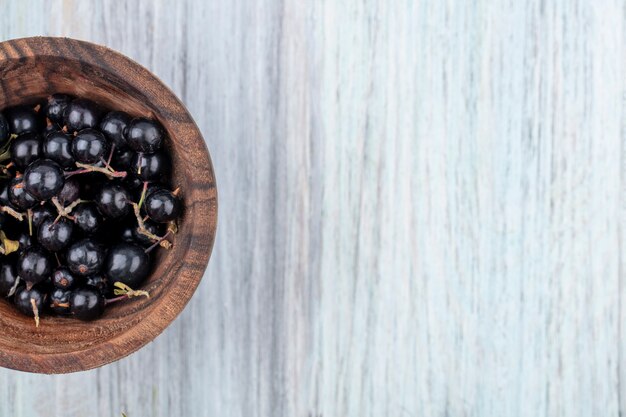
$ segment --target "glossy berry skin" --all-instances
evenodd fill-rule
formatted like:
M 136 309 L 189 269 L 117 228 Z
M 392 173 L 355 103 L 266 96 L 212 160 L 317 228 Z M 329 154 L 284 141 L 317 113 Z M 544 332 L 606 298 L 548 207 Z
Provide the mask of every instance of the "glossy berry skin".
M 75 99 L 69 104 L 67 106 L 64 112 L 64 123 L 70 132 L 74 132 L 89 128 L 94 128 L 98 126 L 101 113 L 100 107 L 92 101 L 85 99 Z
M 17 263 L 17 272 L 20 277 L 28 283 L 32 284 L 36 284 L 43 281 L 49 277 L 52 271 L 52 263 L 47 253 L 42 249 L 36 246 L 32 246 L 26 249 L 19 255 Z
M 131 167 L 136 154 L 132 150 L 128 149 L 118 150 L 114 152 L 111 164 L 112 167 L 117 170 L 129 170 Z
M 69 245 L 71 241 L 74 228 L 74 223 L 65 218 L 61 218 L 58 222 L 54 223 L 52 219 L 45 220 L 40 226 L 38 230 L 38 241 L 44 248 L 51 252 L 56 252 L 60 251 Z
M 127 145 L 125 134 L 126 129 L 131 120 L 130 116 L 124 112 L 116 111 L 112 111 L 103 118 L 100 124 L 100 130 L 111 143 L 114 144 L 116 149 L 121 150 L 125 149 Z
M 47 204 L 42 205 L 36 205 L 32 210 L 32 224 L 34 229 L 38 229 L 41 224 L 42 224 L 44 220 L 49 219 L 54 220 L 57 215 L 56 211 L 50 206 Z
M 70 314 L 71 308 L 70 300 L 72 293 L 70 290 L 66 290 L 58 288 L 54 288 L 50 294 L 50 298 L 49 303 L 52 310 L 54 313 L 64 315 Z
M 93 287 L 97 289 L 102 293 L 105 293 L 107 289 L 107 280 L 105 276 L 101 274 L 97 274 L 89 277 L 86 279 L 85 284 L 86 286 Z
M 26 133 L 13 140 L 10 146 L 10 151 L 12 159 L 16 167 L 20 170 L 25 169 L 28 165 L 41 157 L 43 153 L 42 150 L 42 140 L 39 134 L 35 133 Z
M 103 222 L 103 218 L 94 203 L 85 203 L 84 204 L 80 204 L 72 211 L 76 225 L 83 233 L 91 234 L 97 233 Z
M 136 175 L 143 181 L 158 181 L 170 172 L 170 161 L 167 155 L 163 152 L 158 152 L 151 154 L 137 154 L 132 162 L 132 166 L 134 167 Z
M 10 187 L 8 191 L 10 201 L 12 205 L 21 210 L 26 210 L 32 207 L 39 202 L 38 200 L 26 191 L 24 186 L 23 177 L 17 177 L 12 179 Z
M 48 97 L 47 102 L 44 108 L 45 116 L 53 122 L 57 124 L 63 124 L 63 116 L 65 110 L 69 104 L 74 99 L 70 96 L 65 94 L 54 94 Z
M 123 217 L 130 212 L 131 208 L 130 204 L 131 197 L 128 191 L 122 186 L 118 184 L 104 183 L 96 197 L 96 202 L 100 211 L 104 216 L 115 219 Z
M 8 139 L 10 134 L 10 131 L 8 122 L 4 116 L 4 115 L 0 114 L 0 146 L 4 144 Z
M 57 196 L 58 200 L 62 205 L 66 206 L 74 202 L 80 198 L 80 184 L 77 178 L 73 177 L 66 180 L 64 184 L 62 189 L 58 192 Z
M 16 281 L 18 277 L 15 266 L 13 261 L 5 258 L 3 258 L 3 261 L 0 265 L 0 296 L 7 297 L 14 286 Z
M 37 132 L 40 128 L 40 116 L 31 108 L 27 106 L 18 106 L 5 110 L 5 116 L 9 126 L 11 133 L 18 135 L 30 132 Z
M 40 201 L 47 200 L 56 195 L 63 188 L 65 181 L 64 173 L 60 165 L 53 161 L 48 159 L 41 159 L 30 164 L 26 169 L 24 173 L 24 189 L 31 195 Z
M 98 318 L 103 314 L 105 306 L 105 299 L 103 294 L 98 289 L 91 287 L 85 287 L 73 291 L 70 299 L 71 313 L 77 318 L 84 321 L 90 321 Z
M 55 287 L 60 289 L 67 290 L 72 288 L 77 284 L 77 280 L 70 270 L 66 267 L 62 266 L 56 269 L 53 274 L 52 278 L 52 282 Z
M 159 223 L 165 223 L 174 220 L 180 216 L 182 208 L 179 198 L 175 196 L 169 191 L 164 189 L 160 189 L 149 194 L 146 199 L 145 204 L 145 208 L 146 212 L 150 218 L 152 220 Z
M 31 299 L 34 301 L 40 317 L 45 310 L 45 304 L 47 300 L 47 295 L 42 288 L 34 287 L 29 290 L 21 286 L 16 292 L 14 302 L 17 308 L 21 313 L 34 318 L 34 313 Z
M 165 136 L 164 131 L 159 123 L 153 120 L 145 118 L 136 118 L 132 120 L 128 126 L 126 136 L 127 142 L 130 148 L 136 152 L 141 153 L 153 153 L 161 149 Z
M 47 134 L 42 146 L 43 156 L 56 162 L 64 168 L 70 168 L 75 166 L 75 160 L 73 155 L 71 152 L 71 143 L 72 141 L 70 136 L 60 131 L 54 131 Z
M 86 164 L 93 164 L 99 162 L 103 159 L 106 159 L 109 148 L 109 146 L 103 134 L 94 129 L 86 129 L 79 132 L 72 142 L 71 146 L 72 154 L 77 161 Z
M 87 276 L 99 273 L 104 262 L 105 255 L 105 251 L 103 247 L 91 239 L 87 238 L 72 244 L 67 250 L 66 257 L 67 265 L 73 273 L 82 276 Z
M 24 252 L 24 250 L 31 247 L 33 243 L 33 239 L 29 234 L 27 231 L 23 230 L 19 232 L 17 236 L 15 236 L 14 240 L 18 241 L 19 243 L 18 253 L 20 254 Z
M 135 244 L 125 243 L 119 243 L 110 249 L 104 267 L 104 274 L 108 277 L 110 286 L 117 282 L 121 282 L 135 289 L 144 281 L 150 272 L 151 267 L 149 255 L 145 252 L 143 248 Z

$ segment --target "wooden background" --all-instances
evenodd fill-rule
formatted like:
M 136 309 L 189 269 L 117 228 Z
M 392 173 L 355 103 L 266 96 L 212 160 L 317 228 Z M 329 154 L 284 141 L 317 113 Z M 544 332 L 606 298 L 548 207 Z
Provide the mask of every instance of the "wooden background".
M 161 77 L 186 103 L 204 133 L 215 164 L 220 195 L 220 223 L 212 260 L 199 290 L 178 320 L 150 345 L 126 359 L 94 371 L 62 376 L 45 376 L 0 370 L 0 416 L 127 417 L 276 416 L 280 417 L 555 416 L 618 416 L 626 410 L 626 303 L 624 299 L 626 256 L 626 21 L 624 0 L 393 0 L 240 0 L 0 1 L 0 39 L 37 35 L 64 35 L 108 45 L 139 61 Z

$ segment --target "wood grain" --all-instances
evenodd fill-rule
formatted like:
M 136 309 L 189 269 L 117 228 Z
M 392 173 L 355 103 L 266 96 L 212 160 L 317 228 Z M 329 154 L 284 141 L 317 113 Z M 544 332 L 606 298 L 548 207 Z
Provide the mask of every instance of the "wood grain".
M 0 414 L 14 416 L 143 416 L 395 416 L 616 416 L 625 413 L 624 274 L 625 165 L 625 10 L 623 1 L 563 0 L 497 0 L 219 1 L 215 0 L 37 1 L 0 1 L 0 39 L 39 34 L 66 35 L 102 43 L 129 55 L 158 75 L 181 97 L 198 123 L 211 151 L 220 187 L 220 226 L 210 267 L 189 306 L 163 335 L 129 358 L 87 373 L 51 377 L 0 371 Z
M 0 42 L 0 109 L 30 103 L 55 93 L 62 93 L 93 100 L 106 108 L 126 111 L 134 117 L 143 116 L 157 119 L 168 133 L 167 148 L 174 168 L 171 182 L 180 188 L 185 209 L 171 251 L 160 251 L 154 269 L 144 285 L 151 297 L 132 303 L 124 303 L 108 308 L 99 320 L 89 323 L 55 317 L 43 317 L 39 327 L 35 327 L 29 318 L 20 314 L 8 303 L 0 303 L 0 366 L 31 372 L 56 373 L 82 371 L 115 361 L 133 352 L 153 339 L 180 313 L 193 293 L 204 273 L 215 237 L 217 216 L 217 197 L 215 176 L 205 143 L 197 127 L 182 104 L 164 85 L 144 68 L 118 53 L 94 44 L 65 38 L 33 37 Z

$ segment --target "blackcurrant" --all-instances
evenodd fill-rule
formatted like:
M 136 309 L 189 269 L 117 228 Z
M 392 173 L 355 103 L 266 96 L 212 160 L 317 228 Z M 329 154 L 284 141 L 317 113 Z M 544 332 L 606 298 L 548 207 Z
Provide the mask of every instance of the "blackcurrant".
M 73 99 L 71 96 L 64 94 L 53 94 L 47 98 L 47 102 L 44 109 L 45 116 L 53 122 L 57 124 L 63 124 L 64 120 L 63 119 L 64 112 L 69 104 Z
M 115 145 L 116 149 L 121 150 L 125 149 L 127 145 L 125 134 L 126 129 L 131 119 L 129 115 L 123 112 L 117 111 L 112 111 L 105 116 L 100 124 L 100 129 L 110 142 Z
M 66 218 L 62 218 L 55 222 L 51 219 L 45 220 L 40 226 L 38 230 L 38 241 L 44 248 L 51 252 L 58 252 L 68 246 L 71 241 L 74 227 L 74 223 Z
M 88 234 L 94 234 L 98 231 L 103 222 L 103 218 L 94 203 L 85 203 L 84 204 L 80 204 L 72 211 L 75 222 L 79 229 Z
M 54 312 L 58 314 L 65 315 L 70 314 L 71 308 L 70 300 L 72 293 L 70 290 L 56 288 L 50 293 L 50 297 L 49 304 L 50 302 L 50 307 Z
M 42 315 L 45 310 L 45 303 L 47 299 L 47 295 L 42 288 L 32 287 L 30 290 L 24 287 L 20 287 L 16 292 L 14 301 L 17 308 L 20 312 L 28 316 L 35 317 L 35 307 L 38 315 Z M 33 301 L 35 305 L 34 309 L 33 305 Z
M 143 153 L 152 153 L 160 149 L 165 138 L 165 134 L 162 128 L 158 122 L 147 118 L 135 118 L 130 123 L 127 128 L 126 138 L 129 146 L 136 152 Z
M 71 140 L 70 136 L 60 131 L 53 131 L 47 135 L 43 143 L 43 156 L 56 162 L 64 168 L 70 168 L 75 166 L 75 159 L 71 152 Z
M 121 282 L 135 289 L 145 280 L 149 273 L 151 268 L 149 255 L 145 252 L 143 248 L 137 245 L 128 243 L 119 243 L 110 249 L 104 267 L 104 274 L 108 277 L 110 286 L 117 282 Z
M 72 142 L 71 146 L 72 154 L 77 161 L 86 164 L 93 164 L 106 158 L 109 148 L 107 141 L 103 134 L 94 129 L 86 129 L 79 132 Z
M 99 273 L 104 262 L 105 252 L 104 248 L 94 240 L 87 238 L 72 244 L 67 250 L 66 257 L 67 265 L 73 273 L 83 276 L 87 276 Z
M 47 200 L 56 195 L 63 188 L 65 181 L 64 173 L 60 165 L 53 161 L 48 159 L 41 159 L 30 164 L 24 173 L 24 189 L 31 195 L 40 201 Z
M 122 186 L 118 184 L 105 183 L 101 188 L 96 197 L 96 202 L 101 213 L 107 217 L 112 218 L 119 218 L 124 216 L 130 212 L 131 208 L 130 204 L 131 200 L 130 193 Z
M 16 106 L 5 111 L 5 116 L 7 120 L 11 133 L 19 135 L 30 132 L 36 132 L 41 128 L 40 117 L 31 107 L 25 106 Z
M 14 240 L 18 241 L 19 243 L 18 253 L 23 253 L 26 249 L 31 247 L 33 243 L 33 237 L 25 230 L 20 230 L 16 236 L 15 235 Z
M 103 314 L 105 306 L 105 299 L 103 294 L 98 289 L 91 287 L 83 287 L 85 288 L 80 288 L 73 291 L 70 298 L 71 312 L 75 317 L 81 320 L 88 321 L 93 320 L 99 317 Z
M 41 224 L 42 224 L 44 220 L 49 219 L 54 220 L 57 214 L 55 210 L 48 204 L 42 205 L 36 205 L 32 210 L 32 224 L 35 229 L 38 229 Z
M 0 296 L 4 297 L 8 297 L 10 293 L 15 287 L 16 282 L 18 277 L 14 263 L 14 259 L 4 258 L 3 257 L 3 261 L 0 265 Z
M 62 189 L 58 192 L 57 196 L 58 200 L 61 204 L 65 206 L 70 204 L 74 202 L 80 198 L 80 184 L 77 178 L 71 177 L 65 181 Z
M 28 283 L 32 285 L 43 281 L 50 276 L 52 269 L 52 263 L 47 253 L 41 248 L 36 246 L 32 246 L 26 249 L 19 255 L 17 263 L 17 274 Z
M 26 191 L 23 179 L 23 177 L 16 177 L 11 180 L 11 184 L 8 192 L 10 201 L 12 205 L 21 210 L 26 210 L 32 207 L 39 202 L 37 199 Z
M 10 147 L 10 151 L 12 159 L 16 167 L 21 170 L 25 169 L 28 165 L 41 157 L 42 153 L 42 140 L 39 134 L 32 132 L 26 133 L 13 140 Z
M 67 128 L 70 132 L 74 132 L 89 128 L 93 128 L 97 127 L 101 116 L 101 110 L 99 106 L 90 100 L 84 99 L 76 99 L 69 103 L 64 112 L 64 122 Z
M 70 270 L 66 266 L 61 266 L 56 269 L 53 274 L 52 279 L 53 285 L 57 288 L 67 290 L 72 288 L 77 284 L 77 280 Z
M 170 161 L 167 155 L 163 152 L 156 152 L 152 154 L 137 154 L 134 158 L 132 165 L 136 171 L 137 176 L 144 181 L 158 181 L 166 175 L 170 170 Z
M 85 285 L 91 287 L 97 288 L 100 292 L 105 293 L 107 289 L 107 280 L 105 276 L 101 274 L 97 274 L 88 277 L 85 282 Z
M 180 216 L 182 208 L 179 198 L 168 190 L 160 189 L 149 194 L 146 198 L 145 206 L 146 212 L 150 218 L 152 220 L 159 223 L 166 223 L 176 219 Z

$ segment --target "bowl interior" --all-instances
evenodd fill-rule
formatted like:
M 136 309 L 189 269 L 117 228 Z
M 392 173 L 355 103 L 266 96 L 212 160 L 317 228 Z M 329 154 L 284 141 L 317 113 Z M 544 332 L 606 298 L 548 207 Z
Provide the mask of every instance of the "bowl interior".
M 77 41 L 34 39 L 43 44 L 31 46 L 26 53 L 0 53 L 0 109 L 31 102 L 57 92 L 91 99 L 112 110 L 123 110 L 135 116 L 144 116 L 158 119 L 171 137 L 167 144 L 173 166 L 172 185 L 181 187 L 185 210 L 171 251 L 159 248 L 153 272 L 142 288 L 150 291 L 150 299 L 137 298 L 108 307 L 102 319 L 87 323 L 76 320 L 47 316 L 42 318 L 40 327 L 36 328 L 33 320 L 18 313 L 13 306 L 3 300 L 0 305 L 0 365 L 25 370 L 50 373 L 88 369 L 120 358 L 137 349 L 161 332 L 182 309 L 195 290 L 208 260 L 215 232 L 216 201 L 213 170 L 201 135 L 185 109 L 169 90 L 141 66 L 108 49 Z

